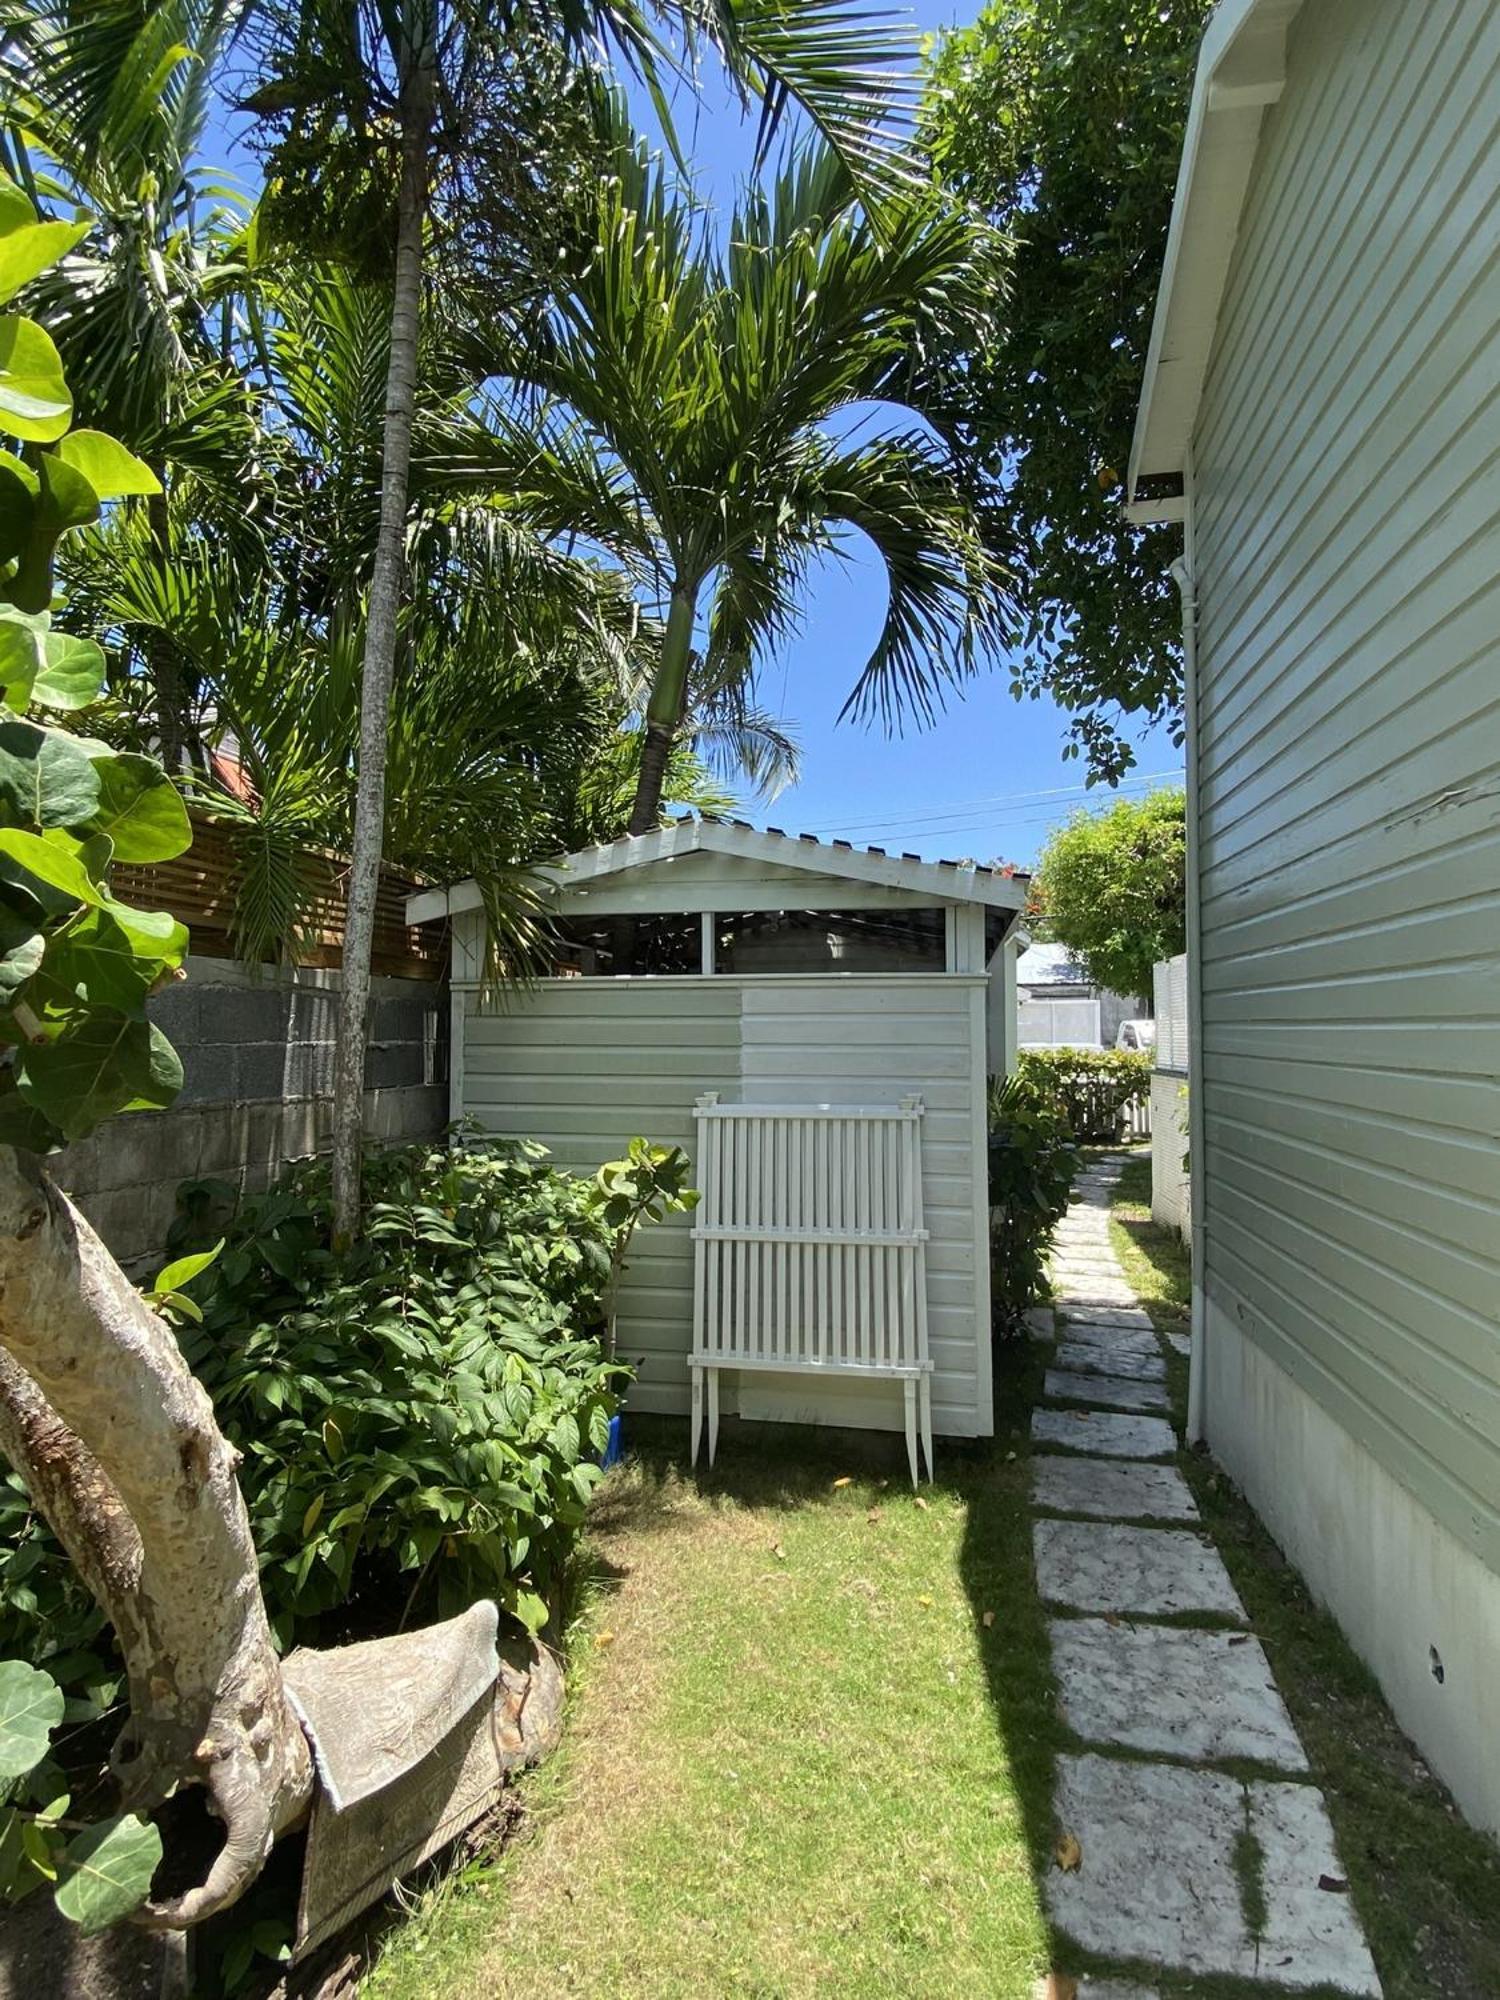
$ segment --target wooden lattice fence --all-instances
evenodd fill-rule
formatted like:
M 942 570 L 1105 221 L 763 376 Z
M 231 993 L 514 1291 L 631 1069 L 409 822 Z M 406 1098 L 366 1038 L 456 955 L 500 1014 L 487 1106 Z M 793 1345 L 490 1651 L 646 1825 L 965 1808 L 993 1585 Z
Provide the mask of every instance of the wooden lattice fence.
M 190 929 L 192 953 L 228 959 L 240 956 L 233 934 L 235 888 L 240 862 L 240 827 L 191 809 L 195 840 L 183 856 L 157 864 L 118 864 L 113 871 L 113 889 L 122 900 L 146 907 L 169 910 Z M 408 926 L 404 915 L 406 898 L 423 883 L 416 877 L 385 868 L 378 891 L 373 969 L 379 974 L 437 981 L 447 973 L 448 948 L 447 925 Z M 337 967 L 341 960 L 348 859 L 328 849 L 308 849 L 304 858 L 309 890 L 302 935 L 294 948 L 289 940 L 284 955 L 299 964 Z

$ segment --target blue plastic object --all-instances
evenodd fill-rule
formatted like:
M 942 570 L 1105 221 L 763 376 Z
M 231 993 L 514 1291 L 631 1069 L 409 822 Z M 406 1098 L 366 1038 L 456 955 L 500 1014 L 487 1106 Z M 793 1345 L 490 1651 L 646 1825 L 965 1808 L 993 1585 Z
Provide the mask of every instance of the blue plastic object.
M 623 1412 L 617 1412 L 610 1420 L 607 1445 L 600 1459 L 601 1468 L 606 1471 L 621 1461 L 623 1454 Z

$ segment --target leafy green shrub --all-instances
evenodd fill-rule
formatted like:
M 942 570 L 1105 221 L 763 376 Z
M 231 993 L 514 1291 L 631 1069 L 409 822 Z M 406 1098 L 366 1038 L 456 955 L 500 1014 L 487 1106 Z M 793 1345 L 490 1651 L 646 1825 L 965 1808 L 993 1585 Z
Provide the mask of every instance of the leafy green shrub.
M 990 1078 L 989 1196 L 991 1207 L 992 1314 L 997 1331 L 1019 1332 L 1025 1311 L 1047 1295 L 1046 1256 L 1057 1223 L 1068 1205 L 1078 1155 L 1067 1123 L 1049 1092 L 1023 1071 L 1013 1076 Z
M 44 1884 L 51 1886 L 58 1911 L 87 1934 L 103 1930 L 127 1915 L 145 1899 L 163 1850 L 159 1830 L 133 1814 L 119 1814 L 97 1823 L 80 1825 L 71 1815 L 67 1778 L 50 1754 L 52 1731 L 65 1717 L 64 1695 L 52 1676 L 20 1659 L 0 1659 L 0 1900 L 13 1904 Z
M 325 1162 L 303 1163 L 221 1223 L 212 1183 L 189 1187 L 183 1242 L 223 1232 L 225 1251 L 192 1285 L 202 1322 L 184 1328 L 182 1347 L 213 1398 L 222 1429 L 245 1455 L 241 1473 L 273 1629 L 283 1645 L 350 1597 L 389 1593 L 380 1629 L 392 1630 L 429 1586 L 438 1616 L 490 1594 L 534 1630 L 546 1620 L 545 1598 L 583 1518 L 626 1370 L 606 1358 L 600 1338 L 612 1240 L 596 1183 L 556 1172 L 535 1144 L 496 1143 L 459 1148 L 403 1147 L 372 1155 L 365 1170 L 366 1235 L 344 1258 L 330 1251 L 330 1175 Z
M 1044 1098 L 1054 1106 L 1074 1140 L 1080 1143 L 1111 1143 L 1119 1137 L 1121 1118 L 1128 1104 L 1148 1102 L 1154 1058 L 1150 1052 L 1064 1048 L 1021 1049 L 1017 1071 Z

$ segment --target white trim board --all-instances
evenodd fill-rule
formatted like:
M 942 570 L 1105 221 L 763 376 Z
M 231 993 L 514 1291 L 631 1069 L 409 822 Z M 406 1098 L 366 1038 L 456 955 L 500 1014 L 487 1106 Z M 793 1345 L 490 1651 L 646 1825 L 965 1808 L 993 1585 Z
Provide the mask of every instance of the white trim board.
M 1304 0 L 1222 0 L 1205 33 L 1197 67 L 1129 464 L 1127 513 L 1137 523 L 1184 519 L 1182 495 L 1146 501 L 1136 495 L 1140 480 L 1183 475 L 1266 108 L 1278 101 L 1285 83 L 1287 34 Z
M 630 871 L 663 870 L 662 890 L 670 895 L 668 863 L 679 857 L 696 854 L 725 856 L 743 862 L 799 872 L 817 880 L 904 892 L 928 903 L 970 904 L 1021 911 L 1026 903 L 1028 877 L 968 866 L 896 857 L 732 824 L 692 820 L 572 853 L 536 871 L 559 890 L 559 909 L 568 910 L 572 891 L 585 892 L 589 885 Z M 419 924 L 483 907 L 480 889 L 472 879 L 447 889 L 420 891 L 406 901 L 406 922 Z M 670 910 L 671 902 L 658 902 L 653 907 Z

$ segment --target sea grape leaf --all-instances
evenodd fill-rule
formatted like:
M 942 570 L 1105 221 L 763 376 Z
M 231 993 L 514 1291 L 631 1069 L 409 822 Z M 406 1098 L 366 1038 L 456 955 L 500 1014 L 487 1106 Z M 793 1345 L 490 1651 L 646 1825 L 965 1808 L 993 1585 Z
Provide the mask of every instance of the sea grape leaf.
M 0 318 L 0 430 L 25 442 L 50 443 L 64 435 L 72 422 L 73 404 L 55 344 L 39 324 L 20 315 Z
M 73 430 L 58 443 L 55 455 L 83 476 L 98 499 L 102 501 L 131 496 L 156 494 L 161 491 L 160 481 L 151 468 L 116 440 L 101 432 L 87 429 Z
M 160 1109 L 170 1105 L 182 1086 L 182 1064 L 165 1036 L 154 1024 L 103 1011 L 66 1028 L 57 1038 L 21 1050 L 17 1065 L 17 1080 L 22 1096 L 46 1115 L 71 1141 L 82 1137 L 104 1119 L 126 1109 Z
M 0 1660 L 0 1779 L 12 1779 L 29 1773 L 47 1753 L 52 1728 L 63 1719 L 64 1695 L 50 1675 L 20 1660 Z
M 43 663 L 32 685 L 30 698 L 35 704 L 60 712 L 71 712 L 88 706 L 98 699 L 104 680 L 105 665 L 103 651 L 94 641 L 49 631 L 42 638 Z
M 74 1836 L 63 1852 L 55 1901 L 58 1909 L 86 1934 L 99 1932 L 127 1916 L 145 1900 L 162 1856 L 162 1840 L 157 1828 L 130 1813 L 99 1823 Z
M 96 814 L 101 804 L 101 773 L 73 738 L 22 719 L 0 720 L 0 805 L 23 824 L 42 829 L 82 826 Z
M 192 843 L 192 829 L 182 797 L 161 765 L 149 756 L 109 751 L 95 762 L 101 793 L 90 830 L 107 834 L 114 843 L 115 859 L 125 862 L 150 862 L 170 859 L 185 852 Z
M 0 233 L 0 303 L 7 302 L 30 281 L 57 262 L 79 243 L 88 232 L 89 222 L 44 221 L 35 219 L 33 212 L 33 219 Z M 4 227 L 5 215 L 0 211 L 0 227 Z

